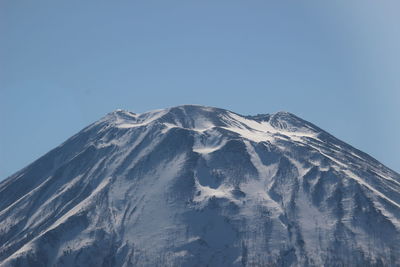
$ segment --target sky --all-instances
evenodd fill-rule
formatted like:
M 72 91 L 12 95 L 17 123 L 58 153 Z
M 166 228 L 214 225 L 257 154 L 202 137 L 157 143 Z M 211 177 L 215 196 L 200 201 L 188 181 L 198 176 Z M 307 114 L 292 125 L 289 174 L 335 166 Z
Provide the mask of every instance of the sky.
M 342 140 L 371 155 L 395 171 L 400 172 L 400 15 L 400 1 L 394 0 L 311 1 L 234 0 L 106 1 L 1 0 L 0 5 L 0 181 L 29 164 L 89 124 L 99 119 L 107 113 L 119 108 L 137 113 L 184 104 L 198 104 L 223 108 L 245 115 L 289 111 L 317 125 Z

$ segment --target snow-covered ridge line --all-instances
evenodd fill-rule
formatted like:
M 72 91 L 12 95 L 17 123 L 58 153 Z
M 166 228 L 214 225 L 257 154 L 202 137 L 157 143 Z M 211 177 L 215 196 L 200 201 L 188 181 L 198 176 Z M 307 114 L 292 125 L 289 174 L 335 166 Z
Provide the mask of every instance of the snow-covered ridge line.
M 164 132 L 174 128 L 183 128 L 198 132 L 203 132 L 211 130 L 216 127 L 220 127 L 226 130 L 234 132 L 246 139 L 258 142 L 274 140 L 279 134 L 300 142 L 303 137 L 317 138 L 318 132 L 309 128 L 296 129 L 291 131 L 284 128 L 274 126 L 268 121 L 259 121 L 249 118 L 249 116 L 240 115 L 232 112 L 210 107 L 205 107 L 193 105 L 185 105 L 147 112 L 141 114 L 137 114 L 126 111 L 118 110 L 107 115 L 105 120 L 116 127 L 126 129 L 145 126 L 150 126 L 153 124 L 162 124 L 165 128 Z M 287 112 L 278 112 L 271 115 L 262 115 L 272 117 L 279 115 L 293 116 Z M 192 122 L 189 126 L 185 123 L 189 118 Z M 285 125 L 289 122 L 281 122 L 280 125 Z M 216 126 L 215 120 L 219 122 L 219 126 Z M 179 110 L 183 114 L 177 114 Z M 210 120 L 210 113 L 212 117 Z

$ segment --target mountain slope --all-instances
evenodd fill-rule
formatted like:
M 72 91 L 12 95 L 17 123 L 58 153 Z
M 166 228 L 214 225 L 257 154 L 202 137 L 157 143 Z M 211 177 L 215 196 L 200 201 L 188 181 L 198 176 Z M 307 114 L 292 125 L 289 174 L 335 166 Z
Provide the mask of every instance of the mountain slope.
M 141 114 L 118 110 L 89 126 L 27 167 L 0 183 L 0 266 L 313 266 L 328 265 L 339 266 L 400 265 L 400 176 L 369 156 L 344 143 L 315 126 L 289 113 L 281 112 L 269 115 L 243 116 L 226 110 L 200 106 L 185 105 Z

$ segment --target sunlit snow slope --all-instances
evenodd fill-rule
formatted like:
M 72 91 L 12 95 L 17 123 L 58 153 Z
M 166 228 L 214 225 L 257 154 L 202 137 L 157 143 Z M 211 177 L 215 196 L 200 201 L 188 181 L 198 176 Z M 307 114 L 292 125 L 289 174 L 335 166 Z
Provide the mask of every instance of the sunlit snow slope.
M 400 176 L 369 156 L 346 144 L 315 126 L 289 113 L 281 112 L 270 115 L 244 116 L 226 110 L 200 106 L 187 105 L 140 114 L 117 110 L 89 126 L 27 167 L 0 183 L 0 266 L 242 266 L 400 266 Z

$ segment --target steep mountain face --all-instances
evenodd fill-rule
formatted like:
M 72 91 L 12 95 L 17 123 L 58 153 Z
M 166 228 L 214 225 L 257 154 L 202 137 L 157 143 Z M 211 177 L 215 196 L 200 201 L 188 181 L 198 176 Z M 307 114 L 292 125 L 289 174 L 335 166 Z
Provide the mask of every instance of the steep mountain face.
M 281 112 L 270 115 L 243 116 L 222 109 L 187 105 L 140 114 L 117 110 L 84 129 L 61 145 L 17 173 L 0 183 L 0 266 L 287 266 L 400 266 L 400 176 L 369 156 L 340 141 L 317 127 L 289 113 Z

